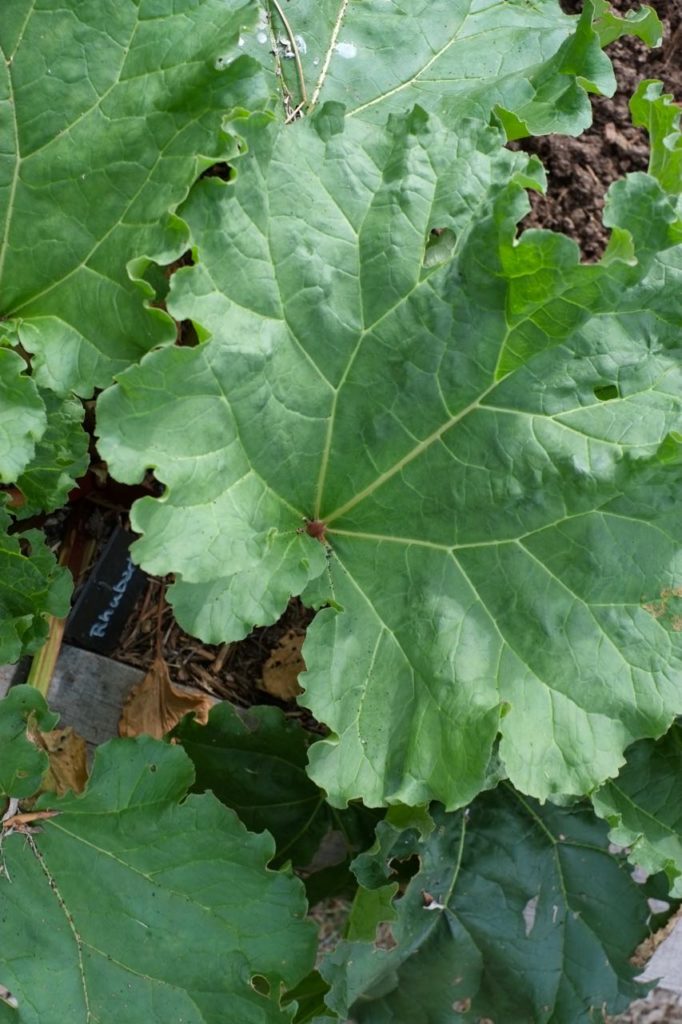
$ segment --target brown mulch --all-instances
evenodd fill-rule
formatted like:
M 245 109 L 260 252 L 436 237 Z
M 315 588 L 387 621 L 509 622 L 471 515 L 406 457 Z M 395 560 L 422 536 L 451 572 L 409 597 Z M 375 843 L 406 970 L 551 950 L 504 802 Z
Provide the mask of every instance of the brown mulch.
M 628 1011 L 616 1018 L 608 1018 L 611 1024 L 682 1024 L 682 1002 L 679 996 L 661 989 L 656 989 L 645 999 L 639 1000 L 631 1005 Z
M 322 730 L 306 710 L 298 707 L 294 701 L 281 701 L 261 689 L 263 667 L 283 636 L 291 631 L 303 633 L 315 614 L 303 606 L 299 600 L 293 598 L 281 620 L 270 626 L 256 628 L 242 641 L 217 645 L 206 644 L 182 630 L 175 620 L 170 606 L 165 602 L 161 617 L 161 650 L 174 682 L 194 687 L 222 700 L 227 700 L 240 707 L 249 707 L 255 704 L 273 704 L 282 708 L 289 716 L 300 719 L 307 728 Z M 147 590 L 134 609 L 112 658 L 147 671 L 154 659 L 158 606 L 167 585 L 162 580 L 150 579 Z

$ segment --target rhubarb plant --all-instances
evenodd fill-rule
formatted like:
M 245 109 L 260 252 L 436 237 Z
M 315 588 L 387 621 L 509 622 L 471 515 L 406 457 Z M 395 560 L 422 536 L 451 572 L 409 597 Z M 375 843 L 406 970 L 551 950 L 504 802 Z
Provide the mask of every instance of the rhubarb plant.
M 479 1022 L 587 1024 L 619 1011 L 641 991 L 628 958 L 657 922 L 651 897 L 680 898 L 679 717 L 682 713 L 681 428 L 682 223 L 680 110 L 656 82 L 643 82 L 632 99 L 633 120 L 650 134 L 651 167 L 610 185 L 603 216 L 611 237 L 602 260 L 584 264 L 576 241 L 546 230 L 523 230 L 529 192 L 546 187 L 541 163 L 505 143 L 547 131 L 579 134 L 590 121 L 589 93 L 611 94 L 616 86 L 605 45 L 629 31 L 655 46 L 661 27 L 649 9 L 618 18 L 599 0 L 570 17 L 552 0 L 406 0 L 400 7 L 385 0 L 125 0 L 121 4 L 12 0 L 0 26 L 0 481 L 0 658 L 13 662 L 43 642 L 47 615 L 66 615 L 70 581 L 39 534 L 40 515 L 61 507 L 89 462 L 83 403 L 97 392 L 97 447 L 116 481 L 136 485 L 153 472 L 157 491 L 132 506 L 133 557 L 148 573 L 175 578 L 167 593 L 182 627 L 207 642 L 237 641 L 283 614 L 292 595 L 316 612 L 306 636 L 300 703 L 319 723 L 311 734 L 274 709 L 215 708 L 207 725 L 183 722 L 168 742 L 115 741 L 98 751 L 84 795 L 45 793 L 46 756 L 32 741 L 55 721 L 37 692 L 16 686 L 0 704 L 0 776 L 4 805 L 0 850 L 0 1021 L 236 1021 Z M 310 893 L 355 893 L 343 942 L 315 966 L 313 927 L 303 922 L 304 890 Z M 332 873 L 317 872 L 320 850 L 341 843 Z M 645 886 L 631 878 L 633 864 L 651 873 Z
M 132 484 L 151 466 L 166 492 L 134 506 L 135 556 L 149 572 L 177 574 L 173 593 L 181 623 L 212 642 L 239 638 L 257 621 L 274 621 L 292 593 L 323 609 L 307 631 L 303 702 L 332 732 L 310 750 L 312 776 L 338 806 L 358 797 L 371 806 L 440 800 L 450 808 L 463 806 L 481 789 L 495 742 L 514 785 L 536 797 L 586 793 L 616 772 L 634 739 L 661 734 L 682 710 L 679 681 L 682 635 L 675 627 L 675 596 L 665 616 L 655 612 L 661 593 L 678 585 L 680 525 L 669 501 L 681 483 L 676 428 L 680 426 L 679 313 L 656 310 L 664 267 L 675 275 L 681 235 L 674 200 L 652 176 L 634 175 L 610 188 L 605 212 L 614 240 L 600 264 L 582 265 L 574 241 L 544 231 L 515 232 L 528 207 L 525 188 L 538 180 L 534 161 L 502 149 L 499 133 L 468 121 L 454 131 L 418 109 L 379 128 L 345 120 L 340 106 L 329 104 L 314 117 L 283 129 L 266 113 L 242 118 L 232 126 L 248 146 L 233 183 L 201 181 L 183 209 L 195 244 L 197 264 L 174 275 L 168 305 L 178 319 L 192 318 L 211 339 L 197 348 L 163 348 L 128 370 L 99 400 L 100 448 L 116 477 Z

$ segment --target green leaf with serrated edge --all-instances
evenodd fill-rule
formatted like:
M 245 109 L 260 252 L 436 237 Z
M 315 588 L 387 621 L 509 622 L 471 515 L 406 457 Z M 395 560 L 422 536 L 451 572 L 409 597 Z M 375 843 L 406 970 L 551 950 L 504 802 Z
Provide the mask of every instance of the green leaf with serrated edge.
M 10 516 L 0 507 L 0 664 L 16 662 L 23 654 L 34 652 L 47 637 L 47 613 L 63 617 L 68 610 L 72 585 L 71 577 L 67 570 L 58 566 L 41 533 L 35 529 L 9 535 Z
M 98 750 L 89 786 L 83 796 L 42 797 L 37 807 L 60 812 L 41 823 L 40 833 L 5 837 L 2 850 L 7 877 L 1 878 L 3 912 L 0 921 L 0 982 L 17 998 L 19 1018 L 27 1024 L 47 1024 L 91 1020 L 106 1024 L 168 1024 L 222 1024 L 227 1018 L 245 1024 L 283 1024 L 293 1018 L 293 1010 L 280 1009 L 280 985 L 293 986 L 313 967 L 314 931 L 304 920 L 303 885 L 288 874 L 266 869 L 274 848 L 270 836 L 249 834 L 235 816 L 211 795 L 184 797 L 192 779 L 191 764 L 182 750 L 145 738 L 134 741 L 115 740 Z M 15 1019 L 3 1003 L 0 1020 Z
M 310 773 L 336 806 L 359 796 L 368 806 L 441 800 L 450 808 L 466 803 L 482 788 L 499 728 L 501 762 L 517 788 L 536 796 L 587 792 L 616 773 L 632 740 L 662 733 L 681 709 L 682 636 L 645 609 L 663 588 L 679 585 L 682 467 L 662 457 L 666 437 L 682 423 L 679 353 L 680 292 L 670 287 L 661 298 L 662 251 L 675 240 L 675 207 L 655 180 L 640 173 L 614 185 L 608 196 L 609 221 L 632 235 L 632 259 L 580 266 L 576 243 L 550 232 L 530 231 L 517 240 L 514 225 L 527 211 L 525 157 L 498 148 L 499 136 L 469 124 L 456 136 L 418 110 L 383 130 L 343 120 L 337 108 L 325 108 L 319 118 L 278 132 L 261 115 L 239 123 L 248 147 L 233 185 L 202 181 L 184 210 L 195 238 L 198 265 L 175 274 L 170 303 L 176 318 L 193 318 L 212 339 L 197 348 L 159 351 L 125 374 L 99 402 L 100 449 L 117 478 L 134 483 L 151 465 L 167 491 L 134 506 L 135 556 L 151 573 L 178 572 L 182 583 L 216 584 L 228 574 L 232 593 L 272 558 L 272 547 L 297 544 L 274 568 L 274 587 L 298 592 L 304 558 L 318 604 L 324 590 L 342 611 L 323 608 L 307 631 L 303 702 L 333 733 L 310 749 Z M 434 227 L 450 229 L 458 240 L 448 260 L 424 269 L 425 243 Z M 304 516 L 325 521 L 328 548 L 299 530 Z
M 671 895 L 676 898 L 682 897 L 682 795 L 680 791 L 680 780 L 682 769 L 682 728 L 676 724 L 666 735 L 657 741 L 647 740 L 635 744 L 627 753 L 627 760 L 617 779 L 608 782 L 591 796 L 596 812 L 609 823 L 611 841 L 628 848 L 628 859 L 651 873 L 665 871 L 671 887 Z M 661 599 L 660 613 L 665 615 L 664 604 L 679 604 L 678 617 L 682 611 L 682 600 L 671 594 Z
M 175 340 L 175 326 L 161 310 L 148 307 L 153 290 L 141 280 L 147 261 L 171 262 L 188 247 L 186 226 L 172 213 L 202 169 L 228 152 L 220 127 L 226 110 L 265 96 L 255 64 L 246 58 L 234 63 L 241 26 L 254 24 L 258 10 L 251 0 L 110 0 L 66 5 L 57 0 L 46 0 L 38 5 L 5 4 L 0 32 L 0 134 L 4 140 L 0 162 L 0 291 L 3 334 L 33 353 L 36 382 L 63 394 L 72 389 L 86 396 L 155 345 Z
M 46 414 L 44 404 L 35 383 L 26 373 L 26 362 L 16 353 L 0 345 L 0 481 L 7 483 L 14 481 L 33 457 L 36 443 L 42 435 L 46 426 Z
M 339 812 L 329 807 L 322 792 L 306 775 L 307 751 L 315 736 L 287 717 L 278 708 L 261 706 L 241 712 L 225 701 L 212 708 L 207 725 L 201 725 L 188 715 L 173 733 L 192 760 L 196 773 L 195 791 L 211 790 L 222 802 L 237 812 L 248 829 L 255 831 L 268 830 L 274 837 L 277 848 L 277 864 L 290 860 L 296 866 L 304 867 L 311 861 L 326 833 L 332 829 L 341 832 L 346 840 L 349 852 L 356 852 L 371 843 L 377 816 L 360 807 Z
M 99 420 L 100 452 L 105 453 L 116 477 L 130 480 L 137 477 L 140 457 L 145 464 L 153 465 L 166 486 L 163 503 L 171 514 L 167 526 L 156 525 L 144 542 L 137 541 L 130 550 L 135 559 L 143 558 L 147 571 L 165 573 L 169 550 L 177 550 L 176 529 L 183 522 L 186 559 L 176 566 L 178 574 L 193 587 L 183 593 L 177 581 L 171 591 L 185 600 L 199 598 L 191 614 L 180 609 L 183 626 L 194 622 L 196 633 L 206 638 L 223 635 L 238 640 L 253 629 L 252 615 L 262 610 L 262 622 L 275 622 L 287 605 L 290 594 L 302 591 L 309 580 L 324 571 L 326 561 L 323 546 L 302 531 L 303 514 L 250 467 L 239 427 L 225 398 L 223 379 L 237 368 L 230 351 L 211 345 L 196 349 L 178 348 L 169 350 L 170 362 L 154 364 L 152 359 L 122 376 L 117 387 L 102 395 Z M 258 378 L 263 362 L 257 353 L 247 354 L 242 383 L 248 391 L 268 384 Z M 132 527 L 142 533 L 159 510 L 156 501 L 136 503 Z M 132 414 L 138 407 L 154 414 L 132 440 L 132 421 L 115 423 L 124 408 Z M 238 602 L 227 615 L 220 614 L 231 593 Z M 263 565 L 268 567 L 269 594 L 263 579 Z M 219 587 L 201 585 L 201 573 Z M 203 466 L 200 478 L 191 467 L 198 462 Z M 205 571 L 207 560 L 212 565 L 213 581 Z M 198 621 L 207 597 L 206 618 Z M 138 445 L 145 436 L 144 452 Z M 127 437 L 118 437 L 120 427 Z
M 378 859 L 387 871 L 389 858 L 417 855 L 420 868 L 394 906 L 397 920 L 390 926 L 395 948 L 377 948 L 373 943 L 343 942 L 321 963 L 321 974 L 333 987 L 326 1001 L 344 1018 L 349 1015 L 358 1024 L 396 1024 L 413 1019 L 409 1011 L 418 1005 L 422 1019 L 446 1024 L 487 1019 L 512 1024 L 586 1024 L 623 1009 L 645 989 L 632 980 L 637 972 L 628 959 L 648 933 L 647 893 L 632 880 L 627 863 L 608 854 L 607 828 L 584 806 L 566 810 L 524 799 L 505 785 L 480 797 L 467 811 L 448 814 L 436 811 L 436 829 L 426 841 L 403 841 L 400 833 L 383 824 L 378 828 L 386 834 Z
M 653 39 L 660 41 L 661 25 L 654 11 L 644 7 L 632 17 L 623 19 L 608 11 L 608 4 L 600 0 L 586 0 L 574 34 L 566 40 L 555 56 L 529 77 L 532 88 L 528 97 L 520 100 L 510 109 L 502 98 L 495 109 L 510 139 L 556 132 L 578 135 L 592 123 L 591 111 L 587 93 L 594 92 L 609 96 L 615 94 L 616 82 L 611 63 L 601 47 L 625 34 L 637 35 L 651 44 Z
M 71 397 L 61 399 L 48 391 L 41 394 L 48 417 L 47 427 L 36 447 L 35 454 L 22 474 L 15 481 L 26 502 L 14 512 L 18 519 L 25 518 L 42 511 L 48 512 L 58 508 L 64 504 L 78 477 L 85 473 L 88 465 L 89 437 L 82 427 L 84 409 L 81 402 Z
M 606 46 L 623 36 L 630 35 L 638 37 L 650 47 L 657 47 L 661 45 L 662 39 L 662 25 L 654 9 L 647 6 L 627 11 L 623 17 L 611 9 L 608 0 L 593 0 L 594 12 L 594 26 L 598 34 L 602 46 Z
M 604 12 L 608 4 L 587 2 L 581 19 L 564 14 L 556 0 L 508 0 L 504 3 L 488 0 L 474 4 L 469 0 L 405 0 L 399 5 L 386 4 L 385 0 L 290 0 L 280 8 L 267 4 L 255 29 L 244 33 L 244 51 L 261 61 L 282 94 L 284 113 L 291 115 L 300 108 L 306 113 L 331 100 L 345 104 L 349 116 L 384 124 L 388 115 L 419 105 L 442 115 L 449 125 L 466 115 L 486 118 L 494 107 L 501 107 L 520 129 L 514 135 L 558 131 L 577 135 L 592 122 L 587 90 L 612 95 L 616 86 L 611 64 L 600 47 L 625 33 L 637 34 L 651 43 L 660 38 L 660 22 L 648 7 L 626 20 Z
M 7 696 L 0 701 L 0 796 L 20 799 L 32 795 L 38 788 L 48 765 L 47 755 L 26 737 L 29 724 L 45 732 L 54 728 L 58 720 L 58 715 L 50 713 L 44 698 L 35 687 L 24 685 L 19 685 L 10 689 Z
M 672 94 L 662 94 L 662 83 L 654 80 L 645 80 L 639 84 L 630 101 L 630 108 L 634 124 L 647 130 L 650 140 L 651 149 L 648 172 L 657 179 L 666 191 L 674 195 L 679 195 L 682 176 L 682 148 L 681 111 Z
M 291 593 L 299 593 L 308 585 L 311 576 L 322 570 L 324 556 L 319 545 L 312 549 L 309 538 L 303 539 L 297 531 L 302 528 L 302 521 L 286 535 L 264 540 L 263 560 L 254 567 L 208 583 L 176 582 L 167 589 L 167 597 L 172 605 L 176 619 L 183 629 L 209 643 L 220 643 L 228 634 L 233 641 L 246 637 L 257 624 L 272 623 L 278 619 L 287 605 Z M 229 563 L 235 568 L 239 564 L 231 559 Z M 285 566 L 286 572 L 279 572 Z

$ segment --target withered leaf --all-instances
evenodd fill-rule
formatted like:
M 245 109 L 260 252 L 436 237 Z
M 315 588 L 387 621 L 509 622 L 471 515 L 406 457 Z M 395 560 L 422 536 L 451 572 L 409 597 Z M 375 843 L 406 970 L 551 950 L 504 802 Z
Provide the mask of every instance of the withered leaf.
M 306 635 L 295 630 L 289 630 L 282 637 L 263 666 L 260 688 L 272 695 L 282 700 L 292 700 L 302 691 L 298 683 L 298 676 L 306 667 L 300 651 Z
M 206 694 L 178 687 L 171 681 L 167 664 L 162 656 L 156 656 L 141 683 L 133 688 L 124 706 L 119 724 L 119 734 L 125 738 L 146 734 L 161 740 L 187 714 L 192 713 L 199 723 L 205 724 L 215 700 Z
M 37 733 L 36 743 L 43 748 L 48 755 L 49 765 L 41 786 L 42 790 L 63 795 L 70 790 L 80 794 L 85 788 L 88 777 L 86 741 L 70 726 L 50 731 Z

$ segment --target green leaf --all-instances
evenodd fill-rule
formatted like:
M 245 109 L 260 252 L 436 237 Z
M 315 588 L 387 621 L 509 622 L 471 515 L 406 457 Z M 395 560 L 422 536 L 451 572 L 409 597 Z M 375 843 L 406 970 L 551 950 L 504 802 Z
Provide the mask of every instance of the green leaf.
M 675 103 L 672 94 L 662 94 L 662 83 L 654 80 L 645 80 L 640 83 L 630 101 L 630 108 L 634 124 L 647 130 L 651 143 L 651 152 L 649 164 L 649 173 L 656 177 L 665 190 L 674 195 L 679 195 L 682 176 L 682 143 L 681 114 L 679 105 Z
M 86 794 L 42 797 L 38 807 L 60 812 L 42 823 L 39 834 L 5 836 L 2 853 L 8 877 L 1 878 L 3 912 L 0 921 L 0 982 L 16 996 L 21 1021 L 27 1024 L 62 1024 L 66 1020 L 96 1020 L 104 1024 L 167 1024 L 170 1020 L 193 1024 L 219 1024 L 228 1015 L 245 1024 L 284 1024 L 294 1013 L 280 1008 L 280 986 L 294 986 L 312 967 L 315 935 L 302 919 L 305 913 L 302 885 L 292 877 L 265 868 L 274 848 L 270 837 L 249 835 L 235 816 L 210 795 L 184 797 L 192 778 L 192 767 L 182 750 L 146 738 L 135 741 L 113 741 L 98 750 Z M 17 1019 L 5 1004 L 0 1004 L 0 1021 Z
M 20 799 L 34 794 L 48 766 L 48 756 L 26 737 L 29 724 L 43 731 L 48 731 L 54 728 L 58 720 L 58 715 L 50 713 L 44 698 L 35 687 L 24 685 L 18 685 L 11 688 L 6 697 L 0 700 L 0 796 Z
M 342 832 L 350 853 L 371 844 L 376 816 L 358 807 L 340 813 L 328 805 L 322 792 L 306 775 L 307 751 L 315 736 L 284 715 L 278 708 L 261 706 L 239 712 L 225 701 L 212 708 L 207 725 L 201 725 L 188 715 L 174 732 L 193 762 L 196 772 L 195 791 L 212 790 L 219 800 L 236 811 L 243 822 L 252 831 L 268 830 L 274 837 L 277 848 L 276 863 L 288 861 L 299 867 L 307 866 L 318 849 L 324 836 L 332 829 Z
M 617 779 L 608 782 L 593 795 L 592 799 L 596 812 L 609 823 L 611 841 L 628 848 L 629 859 L 650 873 L 665 871 L 671 887 L 671 896 L 682 898 L 682 796 L 679 783 L 682 766 L 682 728 L 676 724 L 666 735 L 656 742 L 649 740 L 638 742 L 628 752 L 627 760 Z
M 285 1004 L 295 998 L 298 1008 L 293 1024 L 325 1024 L 331 1018 L 338 1021 L 338 1016 L 325 1005 L 324 998 L 329 990 L 329 986 L 321 977 L 318 971 L 313 971 L 292 991 L 287 994 Z
M 60 399 L 50 392 L 43 392 L 42 396 L 48 417 L 47 428 L 37 445 L 34 457 L 16 482 L 25 499 L 25 503 L 16 512 L 17 518 L 25 518 L 41 511 L 47 512 L 57 509 L 64 504 L 78 477 L 85 473 L 89 460 L 89 437 L 82 428 L 84 409 L 81 402 L 71 397 Z
M 361 887 L 357 892 L 350 911 L 345 937 L 349 942 L 362 941 L 370 942 L 374 940 L 377 928 L 382 923 L 388 923 L 396 920 L 397 914 L 393 906 L 393 900 L 399 887 L 397 882 L 375 889 L 366 889 Z
M 416 1006 L 421 1019 L 446 1024 L 490 1019 L 508 1024 L 586 1024 L 622 1010 L 642 991 L 628 958 L 648 933 L 646 891 L 633 882 L 624 860 L 609 855 L 606 829 L 585 806 L 563 809 L 524 799 L 507 786 L 480 797 L 467 811 L 450 814 L 435 812 L 436 828 L 426 841 L 380 824 L 381 848 L 375 855 L 378 871 L 388 871 L 390 859 L 417 855 L 420 868 L 392 908 L 398 920 L 390 926 L 394 948 L 377 948 L 374 943 L 343 942 L 321 963 L 322 976 L 333 986 L 326 1002 L 343 1017 L 349 1016 L 360 1024 L 393 1024 L 413 1019 Z
M 72 583 L 70 575 L 66 569 L 58 566 L 41 533 L 36 530 L 10 534 L 6 531 L 11 519 L 0 507 L 0 664 L 16 662 L 23 654 L 35 652 L 47 635 L 46 614 L 64 616 L 68 612 Z
M 45 407 L 34 381 L 25 373 L 26 363 L 18 354 L 0 344 L 0 394 L 2 398 L 0 405 L 0 481 L 8 483 L 14 481 L 33 457 L 36 443 L 45 431 L 46 423 Z
M 440 800 L 450 808 L 464 805 L 483 788 L 498 730 L 502 767 L 520 790 L 536 796 L 587 792 L 616 774 L 631 741 L 662 733 L 681 709 L 682 635 L 647 606 L 679 581 L 681 463 L 668 455 L 669 434 L 680 427 L 680 254 L 674 205 L 655 180 L 639 173 L 613 185 L 607 203 L 608 220 L 629 244 L 625 261 L 614 252 L 601 264 L 580 265 L 576 243 L 550 232 L 529 231 L 517 240 L 514 225 L 529 208 L 522 187 L 537 174 L 523 156 L 500 149 L 500 136 L 469 122 L 456 136 L 418 110 L 382 129 L 345 121 L 332 105 L 317 118 L 277 132 L 262 115 L 238 122 L 249 148 L 233 183 L 202 181 L 183 212 L 191 225 L 199 264 L 175 274 L 170 305 L 178 319 L 192 318 L 211 339 L 197 348 L 159 351 L 131 370 L 99 402 L 100 449 L 117 478 L 134 483 L 151 465 L 167 491 L 134 506 L 135 556 L 151 573 L 177 572 L 180 583 L 224 593 L 232 621 L 254 607 L 249 588 L 260 567 L 278 593 L 297 593 L 306 574 L 314 581 L 302 597 L 314 606 L 329 600 L 307 631 L 303 702 L 333 733 L 310 749 L 311 775 L 336 807 L 359 796 L 368 806 Z M 442 262 L 425 268 L 424 255 L 433 228 L 450 229 L 457 242 Z M 196 602 L 196 632 L 215 638 L 215 601 L 207 612 Z M 305 517 L 325 521 L 327 546 L 300 530 Z
M 612 10 L 607 0 L 592 0 L 595 14 L 595 27 L 599 35 L 601 45 L 605 46 L 626 35 L 631 35 L 639 38 L 651 47 L 659 47 L 662 42 L 662 25 L 654 9 L 647 6 L 627 11 L 624 18 Z
M 330 100 L 345 104 L 349 116 L 383 124 L 389 114 L 409 110 L 415 103 L 442 116 L 451 125 L 465 115 L 486 118 L 494 107 L 502 108 L 504 121 L 515 124 L 514 136 L 559 131 L 577 135 L 592 122 L 587 90 L 613 95 L 616 85 L 611 63 L 600 47 L 627 32 L 640 35 L 653 45 L 662 30 L 654 12 L 647 8 L 627 20 L 605 12 L 609 6 L 598 0 L 596 10 L 588 0 L 581 19 L 564 14 L 556 0 L 512 0 L 474 4 L 467 0 L 405 0 L 400 5 L 387 5 L 385 0 L 366 0 L 362 4 L 341 0 L 290 0 L 286 3 L 270 3 L 254 32 L 244 34 L 245 51 L 264 63 L 282 96 L 284 112 L 291 115 L 301 107 L 307 113 Z
M 201 170 L 227 152 L 220 126 L 225 111 L 251 97 L 259 101 L 263 91 L 254 78 L 255 65 L 247 60 L 230 63 L 240 51 L 236 44 L 241 26 L 255 22 L 256 6 L 249 0 L 91 0 L 76 5 L 47 0 L 38 4 L 12 3 L 0 25 L 0 133 L 4 139 L 0 164 L 0 292 L 4 334 L 35 354 L 36 383 L 64 394 L 72 389 L 86 396 L 155 345 L 175 339 L 175 326 L 163 312 L 148 306 L 154 292 L 140 280 L 149 259 L 169 263 L 188 247 L 186 226 L 172 214 Z

